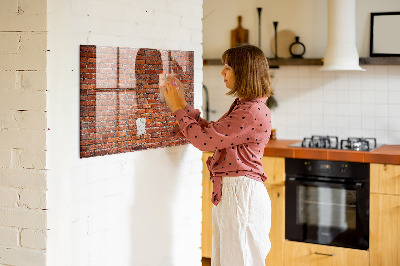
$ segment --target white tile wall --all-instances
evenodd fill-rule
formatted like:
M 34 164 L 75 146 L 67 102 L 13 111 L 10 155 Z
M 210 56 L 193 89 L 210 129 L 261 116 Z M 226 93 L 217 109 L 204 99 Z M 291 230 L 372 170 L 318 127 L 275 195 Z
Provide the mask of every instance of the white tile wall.
M 300 139 L 307 136 L 316 135 L 336 135 L 340 138 L 355 137 L 376 137 L 378 142 L 384 144 L 400 144 L 400 66 L 384 65 L 365 65 L 366 72 L 353 72 L 349 71 L 327 72 L 320 71 L 318 66 L 282 66 L 278 69 L 270 69 L 273 76 L 273 86 L 279 107 L 272 111 L 272 126 L 277 129 L 277 137 L 283 139 Z M 216 114 L 211 114 L 211 120 L 217 120 L 228 108 L 233 100 L 232 98 L 224 95 L 226 89 L 219 74 L 221 66 L 205 66 L 204 71 L 204 83 L 210 90 L 210 109 L 216 110 Z
M 400 81 L 399 76 L 400 66 L 380 66 L 368 65 L 363 67 L 367 70 L 363 72 L 352 72 L 348 71 L 330 72 L 321 72 L 317 66 L 284 66 L 277 69 L 273 69 L 275 94 L 279 107 L 272 112 L 272 119 L 273 127 L 277 129 L 278 138 L 298 139 L 306 136 L 319 134 L 330 135 L 337 135 L 341 138 L 346 138 L 350 136 L 359 137 L 376 137 L 379 143 L 394 144 L 400 144 L 400 134 L 398 117 L 400 113 Z

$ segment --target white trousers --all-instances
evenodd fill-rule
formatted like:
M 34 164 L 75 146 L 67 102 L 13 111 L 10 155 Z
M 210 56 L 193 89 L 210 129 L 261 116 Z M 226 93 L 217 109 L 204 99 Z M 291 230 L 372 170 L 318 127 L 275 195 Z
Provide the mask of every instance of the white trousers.
M 212 247 L 212 266 L 264 266 L 266 257 L 271 247 L 269 236 L 271 221 L 271 202 L 267 191 L 263 183 L 243 176 L 238 177 L 222 177 L 222 195 L 221 200 L 217 206 L 213 206 L 212 217 L 213 228 Z

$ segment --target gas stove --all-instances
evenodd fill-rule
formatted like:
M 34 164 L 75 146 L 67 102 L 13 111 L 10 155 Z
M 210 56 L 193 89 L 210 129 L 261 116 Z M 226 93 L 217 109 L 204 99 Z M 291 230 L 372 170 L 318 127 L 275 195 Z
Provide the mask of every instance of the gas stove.
M 370 151 L 377 148 L 378 146 L 375 138 L 350 137 L 346 139 L 339 140 L 338 136 L 324 136 L 314 135 L 310 137 L 305 137 L 302 142 L 299 142 L 288 146 L 296 147 L 309 148 L 337 149 L 343 150 L 366 151 Z

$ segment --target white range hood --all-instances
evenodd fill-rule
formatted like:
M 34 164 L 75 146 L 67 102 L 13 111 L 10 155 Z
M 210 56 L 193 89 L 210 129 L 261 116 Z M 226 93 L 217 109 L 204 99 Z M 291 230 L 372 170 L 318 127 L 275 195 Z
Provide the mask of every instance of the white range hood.
M 320 70 L 327 71 L 355 70 L 360 71 L 366 71 L 359 66 L 359 58 L 356 46 L 356 18 L 355 20 L 356 13 L 355 6 L 356 8 L 355 0 L 328 0 L 328 40 L 327 47 L 325 52 L 323 65 Z

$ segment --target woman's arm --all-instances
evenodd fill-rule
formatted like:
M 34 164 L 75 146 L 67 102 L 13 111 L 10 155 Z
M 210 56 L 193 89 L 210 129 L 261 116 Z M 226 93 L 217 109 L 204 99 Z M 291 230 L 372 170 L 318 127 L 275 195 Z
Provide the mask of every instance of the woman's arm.
M 195 109 L 186 102 L 185 97 L 184 90 L 184 86 L 179 79 L 173 76 L 168 76 L 165 85 L 166 86 L 160 89 L 162 90 L 167 104 L 173 113 L 178 109 L 183 109 L 188 115 L 194 119 L 203 127 L 210 125 L 208 121 L 200 117 L 200 110 Z

